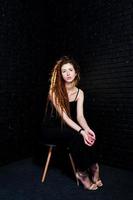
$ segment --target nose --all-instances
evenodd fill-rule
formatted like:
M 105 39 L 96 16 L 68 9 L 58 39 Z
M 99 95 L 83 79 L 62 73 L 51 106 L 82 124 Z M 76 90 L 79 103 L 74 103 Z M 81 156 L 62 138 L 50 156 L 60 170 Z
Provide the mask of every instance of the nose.
M 67 70 L 67 76 L 71 75 L 70 74 L 69 70 L 68 72 Z

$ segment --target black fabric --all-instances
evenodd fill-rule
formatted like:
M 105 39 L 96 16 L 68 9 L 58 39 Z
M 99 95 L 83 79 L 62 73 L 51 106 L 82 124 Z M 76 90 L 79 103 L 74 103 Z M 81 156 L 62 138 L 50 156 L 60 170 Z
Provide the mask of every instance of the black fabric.
M 61 124 L 61 122 L 60 118 L 57 114 L 51 103 L 50 102 L 48 109 L 48 113 L 43 124 L 41 134 L 41 141 L 43 141 L 45 143 L 49 143 L 62 145 L 67 147 L 68 146 L 69 147 L 75 161 L 77 167 L 81 170 L 85 170 L 91 166 L 93 164 L 97 162 L 96 149 L 95 145 L 94 145 L 91 147 L 85 145 L 82 135 L 81 136 L 78 132 L 71 128 L 66 124 L 65 123 Z M 72 101 L 74 102 L 70 102 L 70 111 L 72 119 L 77 123 L 76 114 L 77 101 Z M 52 113 L 51 110 L 51 109 L 53 109 Z

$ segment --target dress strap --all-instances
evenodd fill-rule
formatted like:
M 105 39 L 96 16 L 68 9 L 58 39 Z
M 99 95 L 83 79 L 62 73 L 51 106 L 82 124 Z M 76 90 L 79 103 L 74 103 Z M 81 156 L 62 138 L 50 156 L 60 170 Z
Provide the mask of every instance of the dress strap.
M 76 101 L 79 91 L 79 87 L 78 90 L 74 101 Z

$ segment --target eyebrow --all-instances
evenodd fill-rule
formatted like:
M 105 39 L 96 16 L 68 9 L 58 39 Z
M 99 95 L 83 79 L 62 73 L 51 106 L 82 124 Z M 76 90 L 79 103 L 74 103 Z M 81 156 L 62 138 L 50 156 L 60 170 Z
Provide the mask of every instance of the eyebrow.
M 69 67 L 68 70 L 70 69 L 73 69 L 73 67 Z M 66 68 L 64 69 L 60 69 L 63 70 L 67 70 Z

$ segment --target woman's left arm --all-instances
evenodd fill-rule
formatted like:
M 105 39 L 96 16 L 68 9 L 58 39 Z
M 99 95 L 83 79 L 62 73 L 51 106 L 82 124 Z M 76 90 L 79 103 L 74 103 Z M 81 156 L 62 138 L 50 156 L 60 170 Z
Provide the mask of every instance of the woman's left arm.
M 84 116 L 83 103 L 84 105 L 84 92 L 80 89 L 77 101 L 77 120 L 81 126 L 85 131 L 86 132 L 93 136 L 95 139 L 95 134 L 88 125 L 88 124 Z

